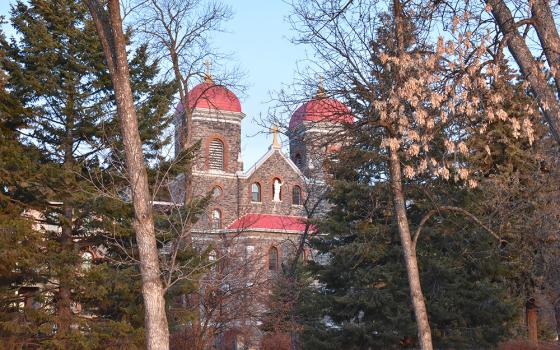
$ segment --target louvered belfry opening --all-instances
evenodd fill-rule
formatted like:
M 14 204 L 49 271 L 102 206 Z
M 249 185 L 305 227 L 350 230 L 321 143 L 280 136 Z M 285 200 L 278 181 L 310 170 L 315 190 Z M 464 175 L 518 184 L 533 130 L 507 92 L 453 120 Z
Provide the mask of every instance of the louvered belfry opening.
M 224 170 L 224 146 L 223 142 L 217 139 L 211 141 L 209 148 L 209 168 L 217 170 Z

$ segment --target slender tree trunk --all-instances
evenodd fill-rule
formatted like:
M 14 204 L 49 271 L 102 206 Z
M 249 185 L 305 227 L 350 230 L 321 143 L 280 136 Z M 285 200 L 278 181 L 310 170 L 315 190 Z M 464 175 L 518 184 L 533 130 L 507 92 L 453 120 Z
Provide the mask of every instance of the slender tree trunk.
M 555 301 L 553 305 L 554 309 L 556 325 L 556 330 L 558 339 L 558 343 L 560 343 L 560 297 L 558 297 Z
M 174 73 L 178 86 L 180 102 L 183 108 L 184 116 L 181 116 L 181 128 L 180 132 L 181 138 L 181 149 L 185 150 L 193 146 L 192 133 L 193 124 L 192 119 L 193 112 L 190 105 L 189 100 L 188 85 L 181 72 L 179 61 L 179 54 L 176 50 L 175 43 L 169 49 Z M 195 158 L 187 163 L 184 172 L 184 199 L 183 204 L 187 209 L 188 215 L 185 220 L 182 232 L 182 237 L 186 237 L 186 242 L 188 246 L 192 246 L 192 228 L 190 215 L 192 215 L 192 210 L 188 210 L 193 205 L 193 165 Z M 200 300 L 198 293 L 196 292 L 188 296 L 192 303 L 193 319 L 193 332 L 196 343 L 200 343 L 200 346 L 195 345 L 193 349 L 198 350 L 198 348 L 203 346 L 204 342 L 199 340 L 203 335 L 199 310 Z M 183 242 L 176 242 L 178 244 Z
M 538 101 L 545 118 L 548 123 L 552 134 L 558 143 L 560 143 L 560 105 L 557 98 L 557 94 L 547 82 L 546 78 L 523 38 L 519 33 L 515 22 L 510 10 L 503 0 L 488 0 L 492 7 L 492 12 L 501 31 L 507 38 L 507 45 L 509 50 L 520 69 L 522 74 L 529 84 Z
M 70 332 L 72 314 L 71 305 L 72 301 L 71 288 L 71 282 L 73 271 L 73 266 L 60 266 L 60 274 L 58 277 L 59 282 L 57 307 L 58 321 L 58 333 L 63 336 Z M 71 191 L 74 183 L 73 164 L 74 164 L 73 151 L 73 135 L 72 131 L 74 127 L 73 114 L 74 105 L 72 96 L 71 94 L 66 104 L 66 132 L 62 146 L 64 153 L 62 168 L 63 176 L 64 191 Z M 73 231 L 73 208 L 69 203 L 69 194 L 63 197 L 62 213 L 61 232 L 60 242 L 62 254 L 74 254 Z
M 404 258 L 413 307 L 416 320 L 420 347 L 423 350 L 432 350 L 433 346 L 432 343 L 431 330 L 424 298 L 421 287 L 419 270 L 415 248 L 412 241 L 406 210 L 404 194 L 402 183 L 400 160 L 398 154 L 398 150 L 391 147 L 389 164 L 390 170 L 390 184 L 392 193 L 394 210 L 394 216 L 397 222 Z M 403 15 L 404 16 L 403 8 L 400 0 L 393 0 L 393 13 L 395 25 L 395 33 L 397 45 L 397 52 L 400 58 L 405 52 Z
M 58 322 L 57 326 L 58 328 L 57 332 L 61 335 L 67 334 L 70 330 L 72 313 L 71 308 L 71 304 L 72 300 L 70 282 L 72 277 L 70 275 L 71 266 L 62 266 L 59 278 L 58 298 L 57 305 Z M 63 254 L 70 254 L 73 252 L 72 231 L 72 208 L 65 202 L 63 206 L 63 220 L 61 236 L 61 248 Z
M 173 67 L 173 70 L 178 86 L 180 102 L 183 107 L 184 116 L 181 116 L 181 126 L 180 135 L 182 150 L 186 149 L 192 145 L 192 111 L 188 99 L 188 86 L 180 70 L 179 55 L 175 49 L 175 47 L 171 47 L 169 50 Z M 185 186 L 185 196 L 184 201 L 185 205 L 191 205 L 193 195 L 192 180 L 193 167 L 192 162 L 189 162 L 186 167 L 184 175 L 185 175 L 184 188 Z
M 432 342 L 431 331 L 425 302 L 421 287 L 419 269 L 415 249 L 413 246 L 408 221 L 405 204 L 404 194 L 402 186 L 401 168 L 397 150 L 390 149 L 390 182 L 393 200 L 394 214 L 398 226 L 404 257 L 411 297 L 417 325 L 420 348 L 423 350 L 432 350 Z
M 130 82 L 130 76 L 124 37 L 122 29 L 122 19 L 120 13 L 120 5 L 118 0 L 108 0 L 108 12 L 103 5 L 104 1 L 94 0 L 87 0 L 86 2 L 94 19 L 108 65 L 115 92 L 118 113 L 120 120 L 126 159 L 127 170 L 132 192 L 132 199 L 134 211 L 133 226 L 136 234 L 140 263 L 140 270 L 142 278 L 142 289 L 145 311 L 145 327 L 146 347 L 150 350 L 169 350 L 169 333 L 165 307 L 164 290 L 160 275 L 160 268 L 155 234 L 151 200 L 146 169 L 143 154 L 137 119 Z
M 557 94 L 560 93 L 560 37 L 548 1 L 544 0 L 535 0 L 532 4 L 531 8 L 534 21 L 535 21 L 534 26 L 548 63 L 551 68 L 553 75 L 557 92 Z
M 536 343 L 538 342 L 537 321 L 537 308 L 535 304 L 534 299 L 532 299 L 526 302 L 526 317 L 528 333 L 528 340 L 531 342 Z

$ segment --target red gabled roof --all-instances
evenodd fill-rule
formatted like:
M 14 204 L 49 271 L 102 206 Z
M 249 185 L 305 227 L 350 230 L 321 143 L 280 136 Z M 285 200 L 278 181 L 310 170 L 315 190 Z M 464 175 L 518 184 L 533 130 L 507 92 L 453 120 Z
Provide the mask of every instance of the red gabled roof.
M 306 218 L 302 217 L 267 214 L 258 214 L 253 213 L 242 216 L 227 227 L 228 229 L 239 230 L 262 229 L 268 230 L 289 231 L 299 231 L 301 232 L 305 231 L 306 223 Z M 310 229 L 315 230 L 312 225 Z

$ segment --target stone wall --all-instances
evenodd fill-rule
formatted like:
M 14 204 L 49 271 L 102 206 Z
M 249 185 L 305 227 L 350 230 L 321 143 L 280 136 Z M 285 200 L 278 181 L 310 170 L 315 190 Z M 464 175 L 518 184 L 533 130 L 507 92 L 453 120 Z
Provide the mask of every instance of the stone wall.
M 261 213 L 280 215 L 288 215 L 299 216 L 303 214 L 303 207 L 300 205 L 293 205 L 292 191 L 294 186 L 299 186 L 302 191 L 302 199 L 305 195 L 304 190 L 304 183 L 301 176 L 286 160 L 280 153 L 280 150 L 275 150 L 270 157 L 243 182 L 245 186 L 240 195 L 242 212 Z M 261 203 L 256 203 L 251 201 L 251 184 L 256 182 L 260 184 L 261 188 Z M 281 191 L 281 202 L 273 201 L 273 181 L 276 177 L 282 182 Z
M 243 169 L 243 164 L 237 161 L 241 150 L 240 139 L 240 125 L 230 122 L 219 121 L 197 120 L 193 120 L 193 141 L 201 140 L 201 148 L 195 164 L 195 170 L 204 171 L 208 170 L 208 146 L 213 139 L 218 139 L 224 143 L 224 172 L 229 173 L 234 173 Z
M 208 207 L 208 216 L 215 209 L 219 209 L 222 214 L 222 228 L 226 227 L 239 217 L 249 213 L 258 213 L 280 215 L 300 216 L 304 214 L 302 205 L 293 205 L 293 186 L 299 186 L 302 192 L 302 201 L 306 194 L 303 180 L 299 173 L 287 162 L 285 157 L 276 149 L 260 167 L 256 169 L 246 178 L 240 174 L 231 174 L 208 171 L 202 172 L 197 171 L 194 175 L 194 196 L 203 196 L 210 192 L 215 187 L 220 187 L 222 195 L 213 199 Z M 281 193 L 281 201 L 273 201 L 273 182 L 276 177 L 282 182 Z M 261 188 L 261 202 L 252 202 L 251 187 L 252 183 L 258 183 Z M 202 219 L 195 228 L 202 229 L 209 229 L 209 223 Z

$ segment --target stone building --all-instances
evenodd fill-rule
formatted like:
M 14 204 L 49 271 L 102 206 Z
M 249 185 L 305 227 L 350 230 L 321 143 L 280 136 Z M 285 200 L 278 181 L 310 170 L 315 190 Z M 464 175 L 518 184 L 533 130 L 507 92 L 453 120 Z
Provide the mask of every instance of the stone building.
M 320 90 L 316 97 L 298 108 L 292 116 L 289 127 L 290 151 L 288 156 L 283 152 L 275 129 L 273 143 L 259 161 L 245 170 L 243 165 L 241 153 L 241 122 L 245 116 L 238 98 L 224 86 L 216 85 L 209 76 L 204 82 L 194 87 L 189 93 L 187 112 L 182 104 L 178 106 L 175 119 L 176 138 L 175 145 L 176 154 L 185 148 L 180 132 L 188 112 L 192 115 L 192 141 L 200 140 L 201 149 L 193 167 L 193 196 L 202 196 L 212 193 L 212 199 L 206 213 L 196 224 L 193 230 L 193 241 L 200 246 L 213 246 L 212 259 L 223 259 L 228 255 L 236 256 L 238 268 L 243 265 L 241 260 L 248 259 L 250 267 L 241 273 L 229 271 L 233 275 L 243 275 L 246 280 L 239 282 L 245 286 L 261 285 L 262 280 L 268 280 L 281 270 L 299 246 L 302 234 L 308 230 L 306 207 L 312 195 L 311 183 L 322 181 L 321 161 L 327 153 L 340 147 L 340 141 L 318 143 L 317 139 L 326 140 L 325 136 L 338 134 L 341 123 L 353 120 L 348 108 L 336 100 L 325 97 Z M 227 337 L 222 339 L 222 348 L 237 348 L 241 342 L 248 348 L 258 348 L 258 319 L 244 319 L 240 314 L 238 319 L 228 320 L 231 329 L 240 329 L 248 323 L 253 330 L 241 341 L 232 330 Z M 265 308 L 266 301 L 255 296 L 251 301 L 253 307 Z M 174 197 L 182 198 L 181 186 L 184 178 L 179 177 Z M 309 251 L 305 249 L 303 258 L 309 258 Z M 232 288 L 228 281 L 227 287 Z

